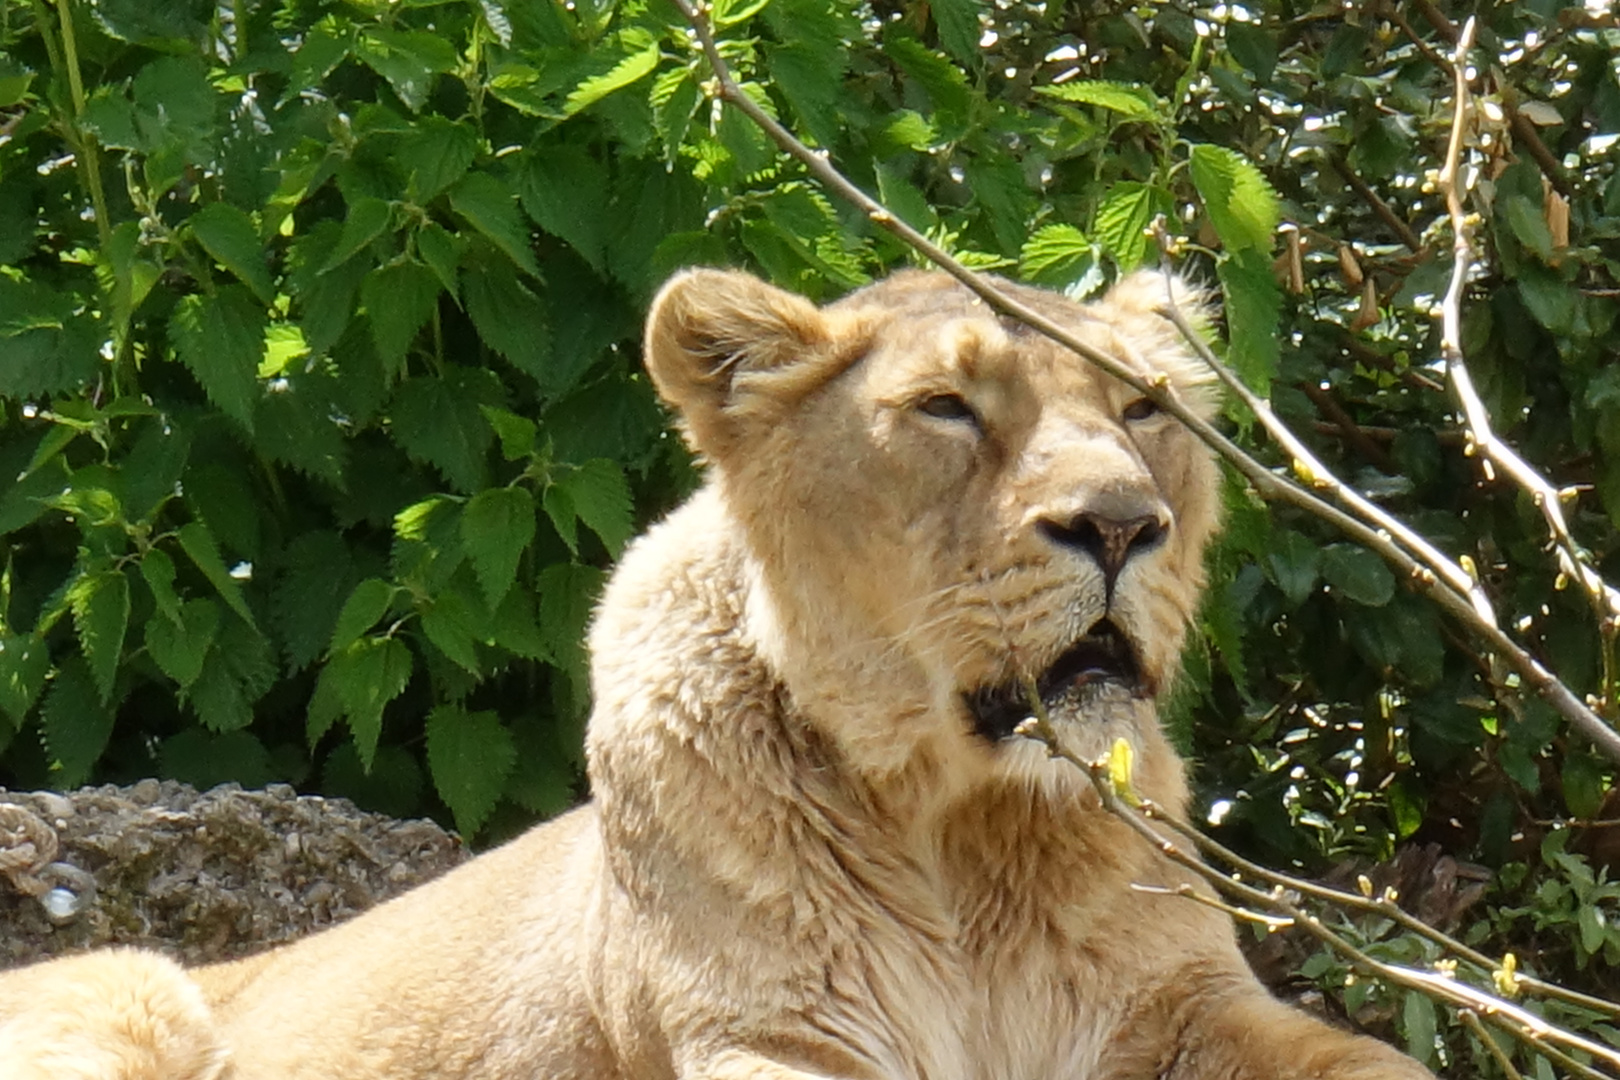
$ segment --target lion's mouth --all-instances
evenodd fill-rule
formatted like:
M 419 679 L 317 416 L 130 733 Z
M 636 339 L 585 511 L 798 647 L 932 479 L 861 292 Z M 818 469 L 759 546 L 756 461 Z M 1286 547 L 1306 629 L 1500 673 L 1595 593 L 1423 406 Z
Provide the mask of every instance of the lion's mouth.
M 1113 622 L 1104 618 L 1064 652 L 1034 681 L 1043 706 L 1054 708 L 1074 692 L 1087 687 L 1108 683 L 1122 687 L 1134 696 L 1144 696 L 1147 692 L 1142 680 L 1138 660 L 1128 639 Z M 976 733 L 992 743 L 1014 736 L 1016 727 L 1031 715 L 1026 689 L 1020 680 L 1015 679 L 997 686 L 982 688 L 965 696 Z

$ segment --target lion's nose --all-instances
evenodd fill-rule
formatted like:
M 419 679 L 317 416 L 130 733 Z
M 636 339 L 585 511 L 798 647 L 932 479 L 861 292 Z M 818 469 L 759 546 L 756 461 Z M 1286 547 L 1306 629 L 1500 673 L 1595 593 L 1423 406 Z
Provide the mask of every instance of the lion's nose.
M 1040 523 L 1040 531 L 1055 543 L 1088 553 L 1104 573 L 1110 594 L 1117 577 L 1131 558 L 1149 551 L 1164 542 L 1168 525 L 1163 512 L 1152 500 L 1130 495 L 1111 495 L 1092 498 L 1080 511 L 1065 519 L 1044 518 Z

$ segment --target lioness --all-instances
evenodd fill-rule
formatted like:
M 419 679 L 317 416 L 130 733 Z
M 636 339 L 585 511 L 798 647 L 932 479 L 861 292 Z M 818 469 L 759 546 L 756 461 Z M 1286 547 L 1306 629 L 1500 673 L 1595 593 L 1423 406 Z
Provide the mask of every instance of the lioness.
M 382 1080 L 1102 1080 L 1428 1077 L 1416 1063 L 1376 1041 L 1343 1033 L 1271 999 L 1246 969 L 1227 917 L 1205 905 L 1131 888 L 1190 880 L 1101 807 L 1083 775 L 1012 732 L 1025 713 L 1019 686 L 1032 677 L 1068 746 L 1088 756 L 1129 739 L 1141 793 L 1178 812 L 1188 803 L 1182 765 L 1157 726 L 1154 701 L 1171 680 L 1218 511 L 1212 456 L 1178 423 L 1061 347 L 997 315 L 944 275 L 904 272 L 823 309 L 740 273 L 699 270 L 677 276 L 655 300 L 645 343 L 650 374 L 710 470 L 705 487 L 626 552 L 591 631 L 595 709 L 587 742 L 595 802 L 351 923 L 259 957 L 189 973 L 145 953 L 99 953 L 0 978 L 0 1057 L 7 1080 L 73 1077 Z M 1204 375 L 1160 315 L 1166 279 L 1143 273 L 1087 307 L 1029 288 L 1018 296 L 1208 412 L 1215 404 Z

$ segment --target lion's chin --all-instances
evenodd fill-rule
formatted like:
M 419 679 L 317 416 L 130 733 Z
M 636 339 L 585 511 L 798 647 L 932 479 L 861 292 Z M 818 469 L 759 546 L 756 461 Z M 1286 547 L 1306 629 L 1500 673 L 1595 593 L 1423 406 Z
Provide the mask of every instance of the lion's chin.
M 1104 618 L 1061 654 L 1035 680 L 1035 688 L 1044 707 L 1051 712 L 1083 713 L 1088 704 L 1108 699 L 1151 697 L 1151 690 L 1132 644 L 1113 622 Z M 996 743 L 1015 736 L 1017 726 L 1032 715 L 1025 682 L 1017 678 L 963 695 L 977 736 Z

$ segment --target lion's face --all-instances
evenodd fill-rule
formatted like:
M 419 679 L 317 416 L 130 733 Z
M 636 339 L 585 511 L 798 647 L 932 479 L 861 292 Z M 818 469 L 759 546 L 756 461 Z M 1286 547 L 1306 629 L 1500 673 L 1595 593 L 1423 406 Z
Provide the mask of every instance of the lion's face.
M 1189 431 L 1133 391 L 1035 332 L 997 316 L 944 274 L 902 273 L 822 310 L 741 274 L 701 271 L 675 279 L 661 296 L 649 327 L 649 366 L 662 392 L 680 411 L 690 441 L 713 463 L 732 514 L 740 519 L 774 604 L 769 620 L 779 656 L 816 688 L 793 687 L 800 696 L 856 697 L 878 679 L 910 687 L 913 711 L 967 717 L 978 735 L 995 740 L 1026 714 L 1021 689 L 1032 678 L 1048 701 L 1078 694 L 1152 697 L 1168 683 L 1200 588 L 1202 551 L 1217 521 L 1218 477 L 1210 455 Z M 1215 404 L 1197 364 L 1155 308 L 1165 300 L 1165 278 L 1144 274 L 1128 279 L 1101 301 L 1084 307 L 1049 293 L 1019 288 L 1020 297 L 1150 377 L 1163 373 L 1188 405 L 1208 413 Z

